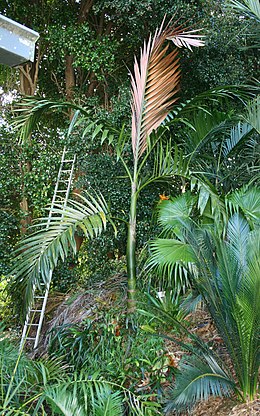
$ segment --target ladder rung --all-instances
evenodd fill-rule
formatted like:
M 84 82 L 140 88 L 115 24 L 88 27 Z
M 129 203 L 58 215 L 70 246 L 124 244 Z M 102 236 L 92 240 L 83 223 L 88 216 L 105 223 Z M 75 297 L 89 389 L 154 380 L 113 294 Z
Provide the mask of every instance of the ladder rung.
M 33 337 L 26 337 L 26 340 L 35 340 L 37 338 Z
M 44 299 L 45 296 L 34 296 L 35 299 Z
M 66 190 L 58 190 L 55 192 L 59 193 L 63 193 L 68 191 Z
M 65 171 L 64 169 L 60 172 L 62 173 L 66 173 L 71 172 L 71 169 L 67 169 Z
M 27 325 L 28 327 L 35 326 L 39 326 L 39 324 L 31 323 L 33 324 L 29 324 Z
M 42 310 L 31 309 L 31 312 L 42 312 Z
M 74 162 L 74 159 L 65 159 L 67 160 L 63 160 L 63 164 L 64 163 Z

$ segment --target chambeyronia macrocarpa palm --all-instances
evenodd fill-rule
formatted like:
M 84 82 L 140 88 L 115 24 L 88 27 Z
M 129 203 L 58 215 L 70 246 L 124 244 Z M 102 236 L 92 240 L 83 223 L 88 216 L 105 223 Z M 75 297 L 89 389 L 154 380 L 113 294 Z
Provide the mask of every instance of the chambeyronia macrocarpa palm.
M 150 36 L 149 40 L 144 42 L 143 48 L 141 50 L 140 63 L 135 57 L 134 71 L 131 75 L 132 99 L 132 144 L 134 163 L 133 175 L 130 175 L 131 179 L 131 187 L 132 191 L 131 196 L 129 219 L 127 245 L 128 300 L 127 305 L 129 312 L 134 312 L 136 300 L 135 298 L 136 282 L 136 224 L 137 200 L 140 190 L 140 172 L 142 168 L 142 162 L 139 167 L 139 159 L 147 149 L 149 135 L 158 128 L 167 116 L 172 106 L 177 99 L 176 94 L 179 90 L 180 71 L 179 67 L 178 48 L 183 47 L 191 48 L 203 46 L 204 42 L 201 39 L 202 35 L 197 34 L 198 31 L 184 31 L 180 26 L 174 27 L 170 22 L 164 29 L 164 20 L 161 27 L 157 29 L 153 38 Z M 169 40 L 173 42 L 176 47 L 173 51 L 169 51 Z M 150 152 L 146 152 L 147 157 Z
M 132 143 L 134 158 L 138 159 L 146 149 L 147 145 L 147 139 L 151 132 L 157 129 L 167 116 L 172 106 L 177 99 L 176 94 L 179 90 L 180 71 L 179 66 L 178 50 L 176 49 L 167 54 L 169 47 L 169 41 L 166 45 L 165 40 L 171 40 L 177 48 L 185 47 L 191 50 L 194 47 L 199 47 L 204 46 L 203 36 L 198 34 L 199 30 L 183 31 L 180 26 L 176 28 L 170 24 L 163 30 L 164 21 L 159 29 L 157 29 L 153 38 L 150 36 L 148 42 L 144 41 L 143 50 L 141 48 L 140 65 L 135 56 L 134 74 L 131 74 L 132 98 Z

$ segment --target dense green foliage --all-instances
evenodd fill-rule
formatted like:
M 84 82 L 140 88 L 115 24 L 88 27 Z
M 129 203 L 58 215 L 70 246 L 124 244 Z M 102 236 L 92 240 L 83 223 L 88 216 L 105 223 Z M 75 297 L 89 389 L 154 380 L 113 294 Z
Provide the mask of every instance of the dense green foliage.
M 146 0 L 142 2 L 135 0 L 0 0 L 1 13 L 40 32 L 34 62 L 19 69 L 0 68 L 1 91 L 0 150 L 0 317 L 8 326 L 15 325 L 30 302 L 41 268 L 44 281 L 48 281 L 49 269 L 56 267 L 50 291 L 89 290 L 93 282 L 103 281 L 110 275 L 126 277 L 127 232 L 128 222 L 136 223 L 136 240 L 132 236 L 132 263 L 137 259 L 137 298 L 142 315 L 127 316 L 125 306 L 96 297 L 88 319 L 76 324 L 56 325 L 48 335 L 48 358 L 28 359 L 8 338 L 16 338 L 16 330 L 0 332 L 0 415 L 111 416 L 129 415 L 152 416 L 174 411 L 184 413 L 198 401 L 212 396 L 237 396 L 242 402 L 256 398 L 259 368 L 259 284 L 260 280 L 259 203 L 259 95 L 257 46 L 259 42 L 259 6 L 254 0 Z M 133 73 L 133 57 L 138 55 L 144 39 L 160 25 L 165 14 L 167 22 L 172 16 L 187 28 L 203 28 L 205 47 L 180 50 L 181 83 L 178 98 L 162 127 L 148 136 L 144 153 L 133 157 L 130 136 L 131 100 L 129 70 Z M 73 186 L 76 196 L 70 200 L 65 213 L 59 206 L 46 234 L 46 217 L 18 246 L 15 265 L 10 254 L 32 221 L 46 215 L 45 207 L 51 200 L 64 143 L 78 158 Z M 219 342 L 207 344 L 191 330 L 188 313 L 201 301 L 210 314 L 218 333 Z M 173 344 L 187 353 L 179 362 Z M 75 236 L 86 236 L 78 253 Z M 18 305 L 19 314 L 13 314 L 13 304 Z M 16 274 L 10 285 L 10 269 Z M 142 117 L 146 120 L 144 100 Z M 35 95 L 26 100 L 22 95 Z M 157 86 L 162 78 L 159 70 Z
M 159 220 L 168 238 L 155 240 L 152 244 L 152 263 L 163 269 L 172 270 L 178 265 L 185 268 L 190 275 L 192 286 L 202 295 L 213 320 L 224 342 L 237 378 L 232 377 L 231 373 L 218 355 L 214 355 L 203 342 L 191 336 L 195 344 L 194 349 L 186 347 L 193 355 L 184 359 L 180 367 L 180 373 L 176 380 L 176 386 L 169 395 L 167 409 L 180 411 L 192 405 L 202 398 L 206 400 L 210 394 L 223 396 L 229 395 L 232 389 L 245 400 L 254 398 L 257 391 L 257 381 L 260 362 L 259 351 L 259 341 L 260 313 L 258 300 L 260 295 L 259 254 L 259 201 L 259 190 L 245 188 L 227 196 L 224 204 L 220 200 L 212 215 L 207 209 L 202 208 L 200 200 L 188 193 L 160 204 Z M 199 216 L 198 209 L 202 210 Z

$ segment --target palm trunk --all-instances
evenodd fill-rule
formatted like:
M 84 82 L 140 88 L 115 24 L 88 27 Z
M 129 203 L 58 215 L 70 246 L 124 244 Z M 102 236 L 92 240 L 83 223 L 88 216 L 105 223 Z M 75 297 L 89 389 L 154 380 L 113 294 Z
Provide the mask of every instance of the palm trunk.
M 127 310 L 128 314 L 134 313 L 136 309 L 136 218 L 137 202 L 136 181 L 132 181 L 132 189 L 130 207 L 129 222 L 128 226 L 127 247 L 127 268 L 128 282 L 127 305 Z

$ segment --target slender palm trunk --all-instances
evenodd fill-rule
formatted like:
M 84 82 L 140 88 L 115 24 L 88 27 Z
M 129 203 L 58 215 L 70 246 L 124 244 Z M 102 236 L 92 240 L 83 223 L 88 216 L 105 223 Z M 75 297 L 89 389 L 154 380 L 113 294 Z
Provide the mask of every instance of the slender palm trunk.
M 127 310 L 128 314 L 134 313 L 136 309 L 136 222 L 137 200 L 137 194 L 136 189 L 137 187 L 135 179 L 132 183 L 132 187 L 130 207 L 129 219 L 127 241 L 127 265 L 128 285 L 127 306 Z

